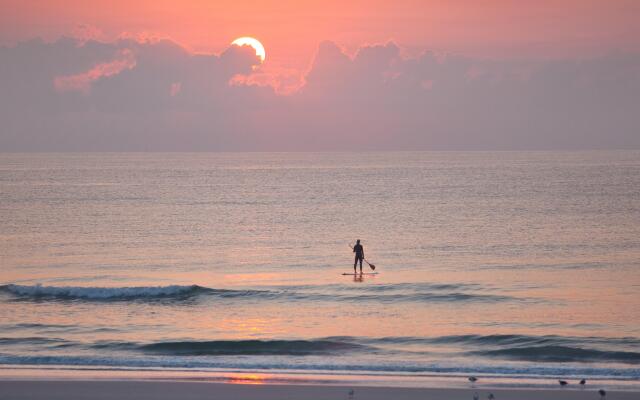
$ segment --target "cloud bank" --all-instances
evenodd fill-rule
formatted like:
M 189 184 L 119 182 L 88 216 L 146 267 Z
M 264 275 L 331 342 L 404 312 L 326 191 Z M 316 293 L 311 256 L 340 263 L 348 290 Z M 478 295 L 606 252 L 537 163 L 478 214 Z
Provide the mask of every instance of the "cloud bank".
M 405 57 L 401 48 L 393 43 L 365 46 L 349 55 L 333 42 L 322 42 L 301 87 L 293 85 L 290 70 L 270 75 L 256 65 L 258 61 L 251 48 L 233 46 L 220 54 L 195 54 L 169 40 L 142 40 L 125 37 L 112 42 L 63 38 L 51 43 L 35 40 L 0 49 L 0 151 L 158 151 L 443 150 L 640 148 L 640 54 L 612 53 L 596 58 L 576 60 L 490 60 L 426 52 L 418 57 Z

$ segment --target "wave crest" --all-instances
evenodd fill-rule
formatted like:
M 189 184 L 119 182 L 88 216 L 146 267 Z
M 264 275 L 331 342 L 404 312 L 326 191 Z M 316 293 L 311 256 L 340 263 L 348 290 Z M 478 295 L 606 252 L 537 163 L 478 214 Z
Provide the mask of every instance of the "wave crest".
M 64 300 L 104 301 L 133 300 L 150 301 L 164 298 L 181 300 L 201 296 L 229 299 L 241 298 L 249 300 L 298 301 L 329 301 L 360 302 L 365 301 L 382 303 L 431 302 L 481 302 L 485 303 L 515 301 L 520 302 L 534 301 L 532 299 L 512 297 L 508 296 L 475 292 L 467 293 L 452 289 L 461 289 L 450 285 L 436 285 L 434 289 L 422 288 L 415 288 L 411 291 L 402 292 L 407 289 L 404 284 L 395 289 L 389 286 L 371 288 L 371 293 L 351 288 L 348 293 L 342 288 L 332 288 L 329 292 L 324 286 L 315 291 L 313 286 L 271 289 L 217 289 L 194 285 L 147 286 L 131 287 L 89 287 L 26 285 L 9 284 L 0 286 L 0 291 L 22 299 L 31 300 L 53 299 Z
M 140 298 L 152 298 L 190 296 L 207 289 L 196 285 L 182 286 L 178 285 L 147 287 L 78 287 L 66 286 L 60 287 L 36 285 L 31 286 L 10 284 L 8 285 L 0 286 L 0 291 L 20 297 L 37 298 L 72 299 L 95 300 L 128 300 Z
M 160 342 L 138 346 L 140 350 L 150 353 L 166 355 L 197 356 L 212 355 L 307 355 L 328 354 L 365 349 L 366 346 L 353 343 L 329 340 L 218 340 L 214 341 L 190 341 Z
M 607 351 L 565 346 L 532 346 L 528 347 L 510 348 L 471 352 L 471 354 L 497 358 L 511 359 L 520 361 L 541 362 L 617 362 L 629 364 L 640 364 L 640 353 L 627 351 Z

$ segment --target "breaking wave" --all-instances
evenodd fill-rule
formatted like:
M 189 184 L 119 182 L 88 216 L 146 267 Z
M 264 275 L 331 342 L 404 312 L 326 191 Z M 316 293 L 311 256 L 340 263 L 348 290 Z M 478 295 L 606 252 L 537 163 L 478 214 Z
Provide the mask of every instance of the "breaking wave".
M 19 297 L 30 298 L 74 299 L 93 300 L 123 300 L 170 297 L 186 297 L 195 295 L 207 289 L 196 285 L 182 286 L 177 285 L 149 287 L 61 287 L 34 285 L 31 286 L 10 284 L 0 286 L 0 291 Z
M 140 350 L 150 353 L 168 355 L 194 356 L 207 355 L 310 355 L 340 353 L 347 351 L 361 350 L 367 347 L 355 343 L 327 340 L 240 340 L 236 341 L 230 340 L 221 340 L 219 341 L 190 341 L 160 342 L 139 346 Z
M 62 286 L 25 285 L 8 284 L 0 286 L 0 293 L 5 293 L 23 300 L 43 300 L 48 299 L 98 301 L 126 301 L 134 300 L 151 301 L 155 299 L 171 299 L 182 300 L 201 296 L 228 299 L 234 298 L 268 300 L 338 301 L 353 302 L 367 301 L 384 303 L 405 302 L 491 302 L 514 301 L 529 301 L 530 299 L 476 292 L 465 292 L 453 285 L 434 285 L 434 287 L 418 288 L 393 291 L 386 287 L 378 288 L 374 286 L 369 293 L 357 290 L 347 291 L 342 288 L 331 288 L 332 293 L 323 287 L 306 287 L 282 289 L 247 290 L 210 288 L 197 285 L 181 285 L 137 287 L 84 287 Z
M 615 362 L 629 364 L 640 364 L 640 353 L 628 351 L 606 351 L 594 349 L 564 346 L 553 346 L 537 346 L 499 349 L 471 352 L 471 354 L 484 356 L 522 361 L 539 362 Z
M 83 356 L 51 355 L 0 355 L 0 365 L 31 365 L 80 366 L 93 366 L 119 368 L 176 368 L 195 369 L 208 368 L 256 371 L 262 370 L 346 372 L 347 373 L 360 372 L 382 374 L 410 373 L 455 375 L 484 374 L 491 376 L 501 375 L 515 377 L 538 377 L 547 379 L 559 376 L 576 376 L 628 380 L 636 380 L 640 373 L 639 368 L 610 368 L 587 365 L 582 366 L 555 364 L 533 365 L 518 365 L 508 364 L 500 365 L 477 362 L 470 364 L 452 365 L 448 363 L 428 362 L 402 362 L 392 361 L 384 363 L 351 362 L 329 357 L 301 363 L 287 358 L 262 357 L 258 358 L 254 357 L 195 358 L 191 357 L 132 357 L 128 358 L 106 355 Z

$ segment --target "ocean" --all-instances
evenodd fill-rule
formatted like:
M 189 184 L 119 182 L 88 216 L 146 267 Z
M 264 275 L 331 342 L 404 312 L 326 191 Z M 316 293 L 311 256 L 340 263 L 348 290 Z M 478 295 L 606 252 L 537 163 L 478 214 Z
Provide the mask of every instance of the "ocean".
M 0 371 L 37 370 L 180 374 L 187 378 L 254 376 L 259 380 L 338 381 L 347 377 L 355 381 L 426 385 L 435 381 L 464 386 L 470 374 L 479 377 L 477 384 L 554 387 L 559 379 L 588 379 L 612 387 L 640 387 L 640 151 L 590 152 L 184 153 L 0 154 Z M 377 275 L 342 276 L 353 271 L 353 254 L 348 246 L 361 239 L 367 260 L 376 266 Z

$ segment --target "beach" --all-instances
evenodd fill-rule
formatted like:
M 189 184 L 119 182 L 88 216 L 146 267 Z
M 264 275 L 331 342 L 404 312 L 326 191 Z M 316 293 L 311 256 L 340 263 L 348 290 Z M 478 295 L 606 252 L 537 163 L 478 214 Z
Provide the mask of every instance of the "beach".
M 68 400 L 93 399 L 97 400 L 126 399 L 181 400 L 198 400 L 202 399 L 217 400 L 312 400 L 349 399 L 350 388 L 342 386 L 265 385 L 205 383 L 201 382 L 106 381 L 25 381 L 0 381 L 0 399 L 59 400 Z M 522 400 L 570 400 L 599 399 L 600 395 L 593 389 L 574 390 L 489 389 L 475 390 L 471 389 L 356 387 L 352 399 L 365 400 L 472 400 L 476 392 L 480 399 L 486 399 L 491 392 L 497 400 L 507 399 Z M 637 399 L 640 392 L 617 392 L 607 392 L 606 399 L 623 400 Z

